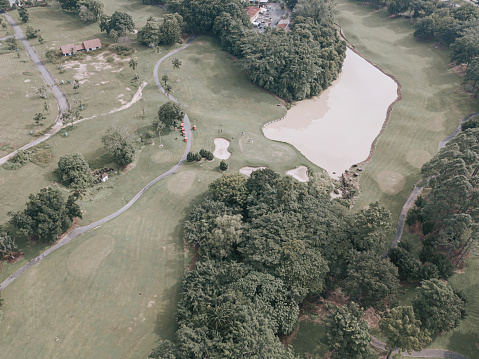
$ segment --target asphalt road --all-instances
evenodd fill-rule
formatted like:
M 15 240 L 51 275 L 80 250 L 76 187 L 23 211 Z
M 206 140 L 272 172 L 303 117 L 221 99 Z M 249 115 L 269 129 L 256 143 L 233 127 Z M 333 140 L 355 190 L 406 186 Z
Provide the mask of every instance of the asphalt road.
M 191 149 L 192 143 L 192 135 L 191 124 L 187 115 L 185 114 L 184 122 L 185 132 L 188 139 L 184 153 L 178 163 L 167 171 L 154 179 L 145 186 L 122 208 L 106 217 L 88 225 L 73 229 L 63 238 L 57 243 L 23 266 L 11 275 L 0 284 L 0 291 L 2 291 L 17 278 L 26 271 L 59 248 L 65 245 L 87 231 L 95 228 L 117 217 L 126 211 L 152 186 L 159 181 L 171 175 L 175 174 L 178 169 L 183 165 L 186 160 L 187 156 Z M 192 43 L 194 39 L 194 35 L 184 46 L 171 52 L 159 60 L 154 67 L 154 75 L 158 88 L 164 93 L 166 93 L 158 78 L 158 69 L 161 63 L 166 59 L 184 49 Z M 172 101 L 178 102 L 170 93 L 168 96 Z
M 15 21 L 7 12 L 3 14 L 14 30 L 15 36 L 23 45 L 28 55 L 33 61 L 36 67 L 40 73 L 45 83 L 56 99 L 58 106 L 58 116 L 54 124 L 47 133 L 24 146 L 5 156 L 0 159 L 0 165 L 4 164 L 20 150 L 24 150 L 32 147 L 46 140 L 61 130 L 62 124 L 61 115 L 70 109 L 70 105 L 66 96 L 49 71 L 36 51 L 26 39 L 22 30 Z

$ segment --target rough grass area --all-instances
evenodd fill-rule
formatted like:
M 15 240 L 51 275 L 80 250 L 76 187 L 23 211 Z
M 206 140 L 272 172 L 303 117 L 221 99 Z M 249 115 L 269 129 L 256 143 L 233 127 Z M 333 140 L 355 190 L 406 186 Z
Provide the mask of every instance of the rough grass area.
M 171 338 L 175 330 L 174 318 L 178 287 L 185 267 L 184 258 L 191 258 L 183 251 L 181 223 L 187 210 L 200 199 L 210 182 L 220 176 L 219 160 L 211 162 L 187 163 L 179 172 L 152 187 L 141 200 L 120 217 L 87 233 L 48 257 L 23 275 L 3 292 L 5 315 L 0 333 L 0 344 L 5 357 L 19 358 L 31 356 L 39 358 L 80 357 L 123 358 L 145 358 L 158 338 Z M 261 124 L 284 116 L 285 108 L 276 106 L 280 101 L 251 84 L 229 56 L 210 37 L 201 37 L 189 48 L 177 56 L 184 62 L 180 70 L 172 70 L 171 61 L 166 61 L 163 70 L 169 69 L 174 94 L 183 104 L 197 130 L 193 133 L 194 151 L 214 149 L 214 137 L 225 137 L 231 141 L 230 174 L 247 165 L 265 165 L 283 173 L 302 164 L 318 169 L 287 144 L 273 143 L 262 136 Z M 141 134 L 150 128 L 159 106 L 166 100 L 153 83 L 152 70 L 157 60 L 170 50 L 164 49 L 158 54 L 150 48 L 138 47 L 139 75 L 149 84 L 144 88 L 143 99 L 128 109 L 111 115 L 101 116 L 66 129 L 68 136 L 59 134 L 45 142 L 52 147 L 52 162 L 42 168 L 31 162 L 16 171 L 0 170 L 1 223 L 7 219 L 6 211 L 22 209 L 29 195 L 48 185 L 58 186 L 66 195 L 68 190 L 57 184 L 54 172 L 59 156 L 80 151 L 90 163 L 92 168 L 115 167 L 102 149 L 101 136 L 110 124 L 127 126 Z M 86 214 L 80 224 L 90 223 L 113 212 L 127 202 L 140 188 L 178 161 L 185 147 L 179 132 L 165 131 L 162 135 L 163 148 L 159 149 L 159 138 L 154 138 L 155 145 L 138 143 L 139 152 L 134 164 L 111 175 L 109 181 L 90 189 L 82 203 Z M 11 265 L 5 264 L 0 274 L 2 280 L 45 248 L 20 239 L 20 249 L 26 253 L 25 258 Z M 93 97 L 100 96 L 93 86 L 83 93 Z M 56 16 L 66 24 L 70 15 L 58 12 Z M 100 103 L 92 114 L 105 112 Z M 254 143 L 248 143 L 247 137 L 254 139 Z M 127 86 L 120 78 L 120 86 Z M 258 151 L 263 151 L 263 157 L 258 156 Z M 159 8 L 151 7 L 152 12 Z
M 0 106 L 1 110 L 0 121 L 0 158 L 34 139 L 30 134 L 32 130 L 35 135 L 43 131 L 55 121 L 58 113 L 57 104 L 53 96 L 50 93 L 47 101 L 49 108 L 48 113 L 44 109 L 44 100 L 35 91 L 44 84 L 43 80 L 31 60 L 25 52 L 22 46 L 19 44 L 19 58 L 16 51 L 4 53 L 0 52 Z M 37 125 L 33 119 L 37 112 L 44 112 L 45 118 L 43 125 Z M 0 38 L 7 33 L 0 31 Z M 2 47 L 6 47 L 3 43 Z
M 420 168 L 422 164 L 437 153 L 439 141 L 451 133 L 464 116 L 479 108 L 479 104 L 462 91 L 461 79 L 449 67 L 449 51 L 436 49 L 433 44 L 416 41 L 413 36 L 413 26 L 406 20 L 398 18 L 389 18 L 386 11 L 373 11 L 369 6 L 346 0 L 339 0 L 336 9 L 336 16 L 350 42 L 367 58 L 397 78 L 401 84 L 403 98 L 394 107 L 388 125 L 379 140 L 372 160 L 364 167 L 365 171 L 360 180 L 362 194 L 355 207 L 361 208 L 378 199 L 392 211 L 394 218 L 398 218 L 399 212 L 411 190 L 412 185 L 420 178 Z

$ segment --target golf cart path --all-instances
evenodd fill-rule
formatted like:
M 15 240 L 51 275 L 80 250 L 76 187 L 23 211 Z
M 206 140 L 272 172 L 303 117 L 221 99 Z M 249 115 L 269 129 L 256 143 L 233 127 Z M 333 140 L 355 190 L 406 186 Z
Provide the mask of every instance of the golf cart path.
M 185 150 L 179 162 L 171 168 L 151 181 L 145 186 L 124 206 L 110 215 L 88 225 L 76 228 L 72 230 L 57 243 L 23 266 L 11 275 L 0 284 L 0 291 L 2 291 L 17 278 L 26 271 L 59 248 L 65 245 L 82 234 L 103 224 L 117 217 L 126 211 L 152 186 L 159 181 L 175 173 L 183 164 L 186 160 L 187 154 L 190 152 L 192 144 L 192 137 L 191 124 L 186 113 L 184 119 L 186 137 L 188 138 Z M 193 35 L 184 46 L 173 51 L 161 58 L 156 64 L 154 68 L 154 75 L 157 86 L 162 92 L 166 94 L 166 92 L 159 81 L 157 72 L 160 65 L 164 60 L 189 46 L 193 41 L 196 35 Z M 178 102 L 172 95 L 168 94 L 168 97 L 173 101 Z
M 409 210 L 414 203 L 418 196 L 422 191 L 424 187 L 417 185 L 422 180 L 419 180 L 414 186 L 413 190 L 407 199 L 400 213 L 398 221 L 397 230 L 394 239 L 389 248 L 395 248 L 401 239 L 407 214 Z M 445 350 L 435 349 L 425 349 L 418 352 L 413 351 L 410 355 L 406 352 L 401 353 L 402 356 L 409 357 L 420 357 L 462 359 L 467 359 L 469 358 L 461 354 Z M 451 140 L 460 133 L 462 124 L 472 118 L 479 115 L 479 111 L 464 117 L 456 128 L 454 132 L 439 143 L 439 151 Z M 386 350 L 386 344 L 372 335 L 371 345 L 382 350 Z M 382 256 L 382 258 L 387 257 L 389 251 L 386 251 Z M 395 353 L 399 353 L 399 349 L 393 352 Z
M 24 150 L 32 147 L 46 140 L 58 132 L 62 127 L 62 120 L 61 118 L 62 114 L 70 109 L 70 105 L 66 96 L 35 50 L 26 39 L 22 30 L 15 21 L 9 14 L 5 13 L 3 14 L 14 30 L 16 38 L 21 42 L 25 49 L 27 54 L 31 58 L 47 86 L 53 94 L 58 104 L 58 115 L 54 124 L 47 133 L 18 149 L 0 159 L 0 165 L 4 164 L 20 150 Z

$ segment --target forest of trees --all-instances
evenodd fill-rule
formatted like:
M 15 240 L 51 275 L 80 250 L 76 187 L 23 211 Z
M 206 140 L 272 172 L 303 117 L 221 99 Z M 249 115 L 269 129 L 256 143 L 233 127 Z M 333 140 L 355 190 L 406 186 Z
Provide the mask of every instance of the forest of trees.
M 346 47 L 340 39 L 332 22 L 331 6 L 322 7 L 323 2 L 311 1 L 315 5 L 313 11 L 306 10 L 300 13 L 304 15 L 296 17 L 290 31 L 268 29 L 263 33 L 253 32 L 243 4 L 240 0 L 168 0 L 167 5 L 169 10 L 175 13 L 167 27 L 174 30 L 183 20 L 185 28 L 195 32 L 213 33 L 218 36 L 224 49 L 239 59 L 239 63 L 252 82 L 287 100 L 301 100 L 318 95 L 336 79 L 341 70 Z M 161 40 L 162 28 L 167 25 L 158 25 L 153 18 L 139 33 L 140 43 L 148 44 L 168 43 Z M 300 0 L 298 8 L 304 7 L 308 2 Z
M 309 295 L 323 295 L 340 287 L 349 298 L 350 304 L 332 311 L 326 320 L 332 331 L 344 333 L 333 338 L 324 338 L 335 358 L 367 358 L 369 353 L 370 330 L 362 317 L 362 310 L 372 307 L 382 312 L 397 305 L 396 297 L 399 286 L 398 271 L 388 258 L 380 260 L 380 254 L 393 229 L 390 212 L 378 203 L 353 213 L 337 202 L 330 200 L 330 188 L 328 180 L 319 176 L 304 184 L 288 176 L 283 177 L 268 169 L 254 171 L 249 179 L 239 174 L 225 175 L 211 183 L 203 201 L 190 212 L 184 224 L 184 238 L 199 251 L 200 257 L 194 268 L 187 273 L 183 281 L 177 316 L 178 328 L 175 342 L 164 340 L 151 353 L 150 358 L 236 358 L 240 357 L 277 358 L 294 358 L 291 348 L 284 349 L 277 335 L 290 333 L 296 327 L 301 303 Z M 448 286 L 433 279 L 422 282 L 412 316 L 429 319 L 422 329 L 427 327 L 430 333 L 455 327 L 464 314 L 464 298 Z M 427 298 L 437 292 L 446 294 L 453 300 L 446 319 L 438 311 L 443 310 Z M 346 316 L 357 321 L 353 334 L 340 318 Z M 358 338 L 362 338 L 362 347 L 358 348 Z M 420 319 L 413 318 L 419 327 Z M 426 336 L 421 343 L 427 343 Z

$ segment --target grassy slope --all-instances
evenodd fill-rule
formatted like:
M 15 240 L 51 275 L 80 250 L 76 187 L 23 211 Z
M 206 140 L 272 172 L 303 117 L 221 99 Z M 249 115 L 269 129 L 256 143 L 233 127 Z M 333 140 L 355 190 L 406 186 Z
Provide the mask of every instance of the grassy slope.
M 432 157 L 438 150 L 438 142 L 452 132 L 462 117 L 479 109 L 479 105 L 461 92 L 461 78 L 455 75 L 448 66 L 449 51 L 435 49 L 432 44 L 417 42 L 412 35 L 412 26 L 405 20 L 388 18 L 385 12 L 372 12 L 369 7 L 345 0 L 338 0 L 337 17 L 349 41 L 368 59 L 372 61 L 397 78 L 402 85 L 403 99 L 395 105 L 389 122 L 377 145 L 375 154 L 369 164 L 365 165 L 365 172 L 361 179 L 362 195 L 355 207 L 360 208 L 375 200 L 379 200 L 391 210 L 396 219 L 413 185 L 420 177 L 420 160 L 424 153 L 415 151 L 425 151 Z M 450 281 L 453 285 L 469 294 L 468 311 L 470 315 L 457 330 L 438 338 L 430 347 L 447 349 L 460 352 L 473 358 L 479 354 L 475 345 L 479 328 L 477 328 L 478 308 L 477 298 L 478 286 L 473 281 L 479 270 L 479 266 L 475 260 L 470 260 L 466 273 L 454 276 Z M 401 190 L 394 194 L 385 193 L 379 188 L 378 175 L 382 171 L 394 171 L 405 177 L 406 181 Z M 293 345 L 298 347 L 298 352 L 303 353 L 308 351 L 307 343 L 317 339 L 319 334 L 309 325 L 302 324 Z M 402 298 L 406 304 L 414 294 L 412 288 L 404 288 Z M 310 353 L 320 352 L 316 346 L 309 346 Z
M 171 337 L 175 329 L 173 321 L 177 287 L 183 271 L 183 256 L 180 224 L 186 210 L 206 189 L 206 185 L 220 176 L 218 169 L 219 160 L 210 163 L 187 164 L 176 175 L 156 185 L 123 216 L 86 234 L 47 258 L 34 268 L 26 273 L 4 291 L 6 316 L 0 327 L 0 346 L 7 357 L 22 357 L 31 356 L 48 358 L 77 356 L 110 358 L 131 357 L 145 357 L 158 337 Z M 226 53 L 220 51 L 216 43 L 208 37 L 199 37 L 198 42 L 177 56 L 184 62 L 182 68 L 172 74 L 172 78 L 180 77 L 180 82 L 173 81 L 174 95 L 185 105 L 189 115 L 198 128 L 194 136 L 194 152 L 203 147 L 213 150 L 213 140 L 218 134 L 218 129 L 223 129 L 221 135 L 231 140 L 230 173 L 245 165 L 266 165 L 281 172 L 301 164 L 316 168 L 289 145 L 273 143 L 260 135 L 261 124 L 284 115 L 284 108 L 276 106 L 278 100 L 253 86 Z M 145 146 L 142 150 L 136 167 L 126 175 L 115 176 L 101 190 L 93 189 L 84 201 L 86 212 L 85 223 L 110 213 L 131 197 L 136 190 L 179 159 L 183 146 L 176 133 L 163 135 L 164 148 L 160 150 L 157 146 Z M 110 123 L 126 124 L 141 130 L 151 122 L 157 108 L 165 99 L 149 84 L 145 90 L 145 100 L 126 111 L 85 122 L 75 127 L 67 137 L 56 136 L 47 142 L 52 145 L 55 159 L 64 153 L 81 152 L 91 161 L 102 162 L 98 141 L 104 128 Z M 29 163 L 19 171 L 11 172 L 0 170 L 0 176 L 16 176 L 20 179 L 36 175 L 37 183 L 24 179 L 24 190 L 10 178 L 7 192 L 18 192 L 11 202 L 12 208 L 21 208 L 27 194 L 53 182 L 52 170 L 57 166 L 52 164 L 44 168 Z M 152 84 L 151 70 L 159 55 L 148 49 L 139 51 L 140 73 L 149 66 L 143 78 Z M 1 270 L 3 277 L 26 260 Z M 42 249 L 37 244 L 28 252 L 30 256 Z M 138 115 L 143 105 L 147 114 L 145 120 Z M 254 137 L 254 144 L 246 144 L 248 137 Z M 172 66 L 166 61 L 164 72 Z
M 16 148 L 20 147 L 33 139 L 29 131 L 39 132 L 55 121 L 57 114 L 57 106 L 56 102 L 52 96 L 47 100 L 50 108 L 49 113 L 46 113 L 43 108 L 44 100 L 39 97 L 35 90 L 44 85 L 43 81 L 30 58 L 26 54 L 22 46 L 19 43 L 19 51 L 20 57 L 17 57 L 17 51 L 12 52 L 1 49 L 7 47 L 4 41 L 0 47 L 0 107 L 2 110 L 0 117 L 0 157 L 4 156 Z M 36 126 L 33 120 L 34 115 L 39 112 L 44 112 L 46 119 L 43 126 Z M 13 31 L 9 24 L 5 30 L 0 25 L 0 38 L 11 35 Z M 4 23 L 8 24 L 5 18 L 1 17 Z
M 452 132 L 462 117 L 472 112 L 479 107 L 478 102 L 471 102 L 469 98 L 461 92 L 461 78 L 454 74 L 448 66 L 449 58 L 449 51 L 435 49 L 432 44 L 418 42 L 412 37 L 413 27 L 405 20 L 388 18 L 386 12 L 373 12 L 369 7 L 345 0 L 339 0 L 337 8 L 337 17 L 348 38 L 364 56 L 397 78 L 402 86 L 403 99 L 395 105 L 388 124 L 377 145 L 375 154 L 370 162 L 365 167 L 365 173 L 361 179 L 362 196 L 357 203 L 357 209 L 377 199 L 389 207 L 396 219 L 413 184 L 419 179 L 421 163 L 438 152 L 438 142 Z M 407 180 L 398 193 L 389 194 L 379 188 L 379 179 L 382 171 L 393 171 L 398 179 L 402 176 Z M 392 176 L 389 183 L 383 180 L 382 184 L 385 188 L 392 187 L 395 182 Z

